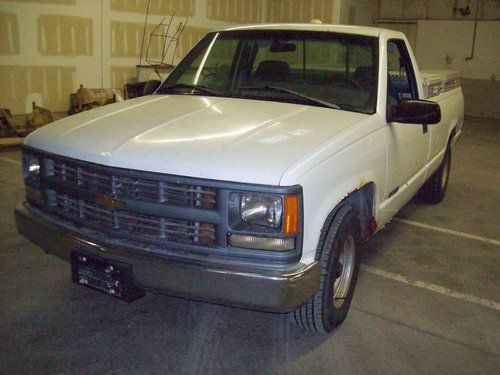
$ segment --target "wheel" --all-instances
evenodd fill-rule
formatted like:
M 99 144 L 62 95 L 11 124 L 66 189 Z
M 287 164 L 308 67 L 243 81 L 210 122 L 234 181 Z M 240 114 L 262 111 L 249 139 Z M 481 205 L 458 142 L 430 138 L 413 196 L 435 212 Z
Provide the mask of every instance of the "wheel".
M 293 318 L 296 324 L 300 327 L 313 332 L 323 334 L 331 332 L 346 318 L 353 295 L 359 269 L 359 255 L 358 251 L 360 240 L 360 228 L 357 214 L 354 210 L 346 206 L 337 213 L 323 243 L 319 256 L 321 267 L 320 285 L 317 291 L 308 301 L 293 312 Z
M 445 197 L 448 184 L 449 180 L 451 165 L 451 150 L 449 146 L 446 151 L 442 162 L 439 168 L 434 173 L 426 182 L 420 190 L 419 195 L 421 199 L 428 203 L 435 204 L 440 203 Z

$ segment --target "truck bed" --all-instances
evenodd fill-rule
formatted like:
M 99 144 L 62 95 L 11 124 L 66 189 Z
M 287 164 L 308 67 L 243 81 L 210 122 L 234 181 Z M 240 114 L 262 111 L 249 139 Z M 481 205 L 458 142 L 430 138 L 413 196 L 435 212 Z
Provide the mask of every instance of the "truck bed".
M 442 93 L 452 90 L 461 86 L 461 81 L 462 77 L 460 72 L 456 71 L 444 70 L 424 70 L 420 72 L 425 98 L 428 99 L 437 96 Z

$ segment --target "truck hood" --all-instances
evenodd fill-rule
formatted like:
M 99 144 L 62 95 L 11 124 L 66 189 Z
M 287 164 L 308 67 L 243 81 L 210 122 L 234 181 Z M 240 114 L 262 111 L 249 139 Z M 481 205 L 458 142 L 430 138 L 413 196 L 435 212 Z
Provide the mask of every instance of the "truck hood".
M 290 165 L 320 143 L 368 116 L 364 114 L 303 105 L 254 100 L 186 95 L 153 95 L 130 100 L 102 107 L 65 118 L 39 129 L 28 136 L 25 145 L 63 156 L 109 166 L 186 176 L 232 181 L 278 185 L 282 175 Z

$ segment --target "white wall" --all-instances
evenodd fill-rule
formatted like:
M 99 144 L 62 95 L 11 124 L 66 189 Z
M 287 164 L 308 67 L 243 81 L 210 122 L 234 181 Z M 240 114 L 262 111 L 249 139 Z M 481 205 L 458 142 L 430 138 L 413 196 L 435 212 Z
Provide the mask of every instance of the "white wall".
M 500 118 L 500 65 L 498 61 L 500 54 L 500 0 L 471 0 L 469 5 L 470 14 L 464 16 L 460 13 L 459 8 L 465 8 L 469 0 L 380 0 L 378 16 L 380 26 L 405 32 L 414 48 L 420 69 L 448 69 L 461 71 L 464 78 L 462 84 L 465 100 L 465 115 Z M 479 1 L 478 21 L 474 58 L 469 61 L 465 60 L 471 53 L 476 7 Z
M 498 80 L 500 76 L 500 21 L 478 21 L 474 57 L 470 62 L 465 59 L 471 55 L 474 27 L 474 22 L 470 21 L 418 21 L 416 56 L 421 69 L 448 69 L 461 71 L 464 78 L 488 80 Z
M 500 53 L 500 21 L 478 21 L 474 54 L 473 60 L 465 61 L 471 55 L 474 21 L 444 21 L 418 21 L 418 28 L 416 54 L 420 69 L 448 69 L 461 71 L 463 76 L 462 85 L 465 101 L 465 115 L 494 118 L 500 118 L 500 65 L 499 61 Z
M 379 0 L 379 12 L 378 16 L 380 19 L 403 20 L 443 20 L 447 19 L 466 20 L 471 20 L 475 19 L 477 2 L 479 1 L 479 7 L 478 18 L 482 20 L 498 20 L 500 17 L 500 0 Z M 470 13 L 464 17 L 460 12 L 459 8 L 465 8 L 469 2 Z

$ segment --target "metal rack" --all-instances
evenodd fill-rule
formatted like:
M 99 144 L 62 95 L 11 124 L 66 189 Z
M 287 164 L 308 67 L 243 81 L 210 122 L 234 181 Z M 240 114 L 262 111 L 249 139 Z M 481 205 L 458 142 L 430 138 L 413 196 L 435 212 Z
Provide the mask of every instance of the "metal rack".
M 153 69 L 161 80 L 164 75 L 172 70 L 179 40 L 185 28 L 188 21 L 188 17 L 185 18 L 183 22 L 179 22 L 177 27 L 173 26 L 174 21 L 175 11 L 172 15 L 163 17 L 161 21 L 153 30 L 150 34 L 147 44 L 146 51 L 144 57 L 144 48 L 150 8 L 150 0 L 148 0 L 142 41 L 140 59 L 138 66 L 136 66 L 138 83 L 142 81 L 141 76 L 141 70 L 148 70 Z M 152 45 L 157 38 L 161 38 L 161 52 L 159 58 L 151 55 Z M 146 64 L 143 64 L 143 59 L 145 60 Z M 169 52 L 171 55 L 169 59 Z

